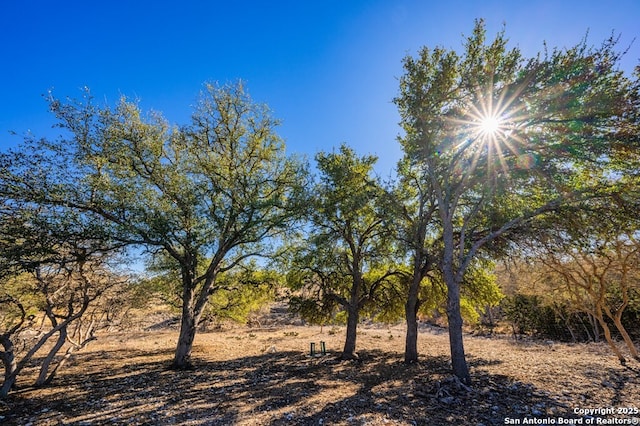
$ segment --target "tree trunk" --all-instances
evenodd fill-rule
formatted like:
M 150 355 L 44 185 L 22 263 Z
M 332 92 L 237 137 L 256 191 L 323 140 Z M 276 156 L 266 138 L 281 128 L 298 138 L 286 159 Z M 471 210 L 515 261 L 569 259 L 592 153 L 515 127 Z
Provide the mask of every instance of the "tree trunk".
M 55 377 L 57 373 L 66 363 L 72 356 L 74 352 L 81 350 L 83 348 L 90 342 L 98 338 L 91 336 L 78 345 L 74 344 L 74 345 L 68 348 L 63 358 L 59 361 L 46 379 L 43 385 L 49 385 Z
M 495 326 L 495 321 L 493 311 L 493 307 L 492 309 L 491 305 L 487 305 L 486 308 L 486 314 L 489 324 L 490 329 L 491 327 L 491 334 L 493 334 L 493 329 Z
M 467 385 L 471 385 L 471 379 L 465 355 L 463 340 L 463 333 L 462 329 L 463 323 L 460 306 L 460 290 L 459 285 L 451 276 L 447 279 L 448 274 L 444 274 L 447 281 L 448 296 L 447 303 L 447 311 L 449 330 L 449 335 L 452 366 L 454 375 L 458 377 L 463 384 Z
M 626 365 L 626 360 L 625 358 L 613 340 L 610 330 L 601 314 L 600 316 L 595 316 L 600 324 L 603 330 L 605 338 L 608 344 L 619 360 L 620 364 Z
M 408 364 L 418 362 L 418 357 L 417 341 L 418 337 L 418 326 L 417 315 L 419 307 L 419 300 L 418 295 L 421 277 L 414 274 L 409 291 L 408 297 L 405 306 L 405 314 L 407 326 L 405 346 L 404 362 Z
M 462 330 L 463 322 L 461 314 L 460 297 L 460 284 L 464 271 L 456 270 L 454 261 L 455 255 L 454 233 L 452 227 L 452 217 L 443 214 L 443 235 L 444 247 L 442 263 L 442 275 L 447 288 L 447 311 L 452 368 L 454 374 L 464 385 L 471 385 L 471 378 L 466 360 L 463 342 L 463 332 Z M 462 268 L 458 264 L 456 268 Z
M 564 323 L 565 324 L 571 336 L 572 342 L 575 343 L 577 342 L 577 339 L 574 331 L 568 321 Z
M 5 335 L 0 335 L 0 343 L 3 348 L 2 357 L 2 361 L 4 368 L 4 378 L 2 386 L 0 389 L 0 399 L 5 398 L 15 383 L 17 370 L 17 364 L 15 359 L 14 346 L 9 336 Z
M 592 325 L 592 329 L 594 334 L 594 342 L 599 343 L 601 339 L 600 338 L 600 332 L 599 323 L 597 319 L 594 315 L 589 314 L 589 317 Z
M 620 333 L 632 356 L 635 360 L 640 361 L 640 356 L 636 347 L 633 341 L 626 330 L 621 321 L 620 315 L 616 315 L 613 319 L 615 325 L 617 329 Z
M 443 224 L 442 231 L 442 237 L 444 244 L 441 267 L 442 277 L 447 288 L 447 317 L 449 324 L 449 344 L 451 351 L 451 364 L 453 372 L 464 385 L 471 385 L 471 377 L 464 352 L 464 346 L 462 332 L 462 314 L 460 311 L 460 283 L 464 274 L 464 270 L 459 269 L 464 267 L 455 264 L 455 250 L 453 226 L 453 216 L 444 212 L 441 207 L 441 215 Z
M 357 331 L 357 327 L 359 320 L 359 311 L 357 305 L 354 307 L 352 303 L 347 309 L 348 313 L 347 324 L 346 336 L 345 343 L 341 359 L 346 360 L 359 359 L 355 351 L 356 347 Z
M 587 337 L 587 341 L 591 340 L 591 341 L 595 342 L 595 336 L 592 337 L 591 332 L 591 331 L 587 325 L 582 318 L 582 316 L 579 317 L 581 325 L 585 332 Z M 589 314 L 587 314 L 590 322 L 590 318 L 591 318 Z
M 564 322 L 566 327 L 570 334 L 572 339 L 572 342 L 576 343 L 576 336 L 572 327 L 571 328 L 570 319 L 570 314 L 566 316 L 562 314 L 561 309 L 557 309 L 556 313 Z
M 172 368 L 178 370 L 188 370 L 193 368 L 193 364 L 191 362 L 191 352 L 196 333 L 197 323 L 197 317 L 191 302 L 189 299 L 188 301 L 183 301 L 183 305 L 180 330 Z
M 40 369 L 39 375 L 35 383 L 35 386 L 41 386 L 47 383 L 47 377 L 50 366 L 54 358 L 58 352 L 62 347 L 66 341 L 67 337 L 67 327 L 65 324 L 59 331 L 59 335 L 55 345 L 51 348 L 43 362 Z

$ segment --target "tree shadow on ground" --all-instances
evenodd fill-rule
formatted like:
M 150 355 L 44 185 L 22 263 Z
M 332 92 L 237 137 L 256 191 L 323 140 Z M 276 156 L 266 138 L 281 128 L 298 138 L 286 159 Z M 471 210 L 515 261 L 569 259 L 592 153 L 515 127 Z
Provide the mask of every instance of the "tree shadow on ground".
M 397 355 L 371 350 L 367 355 L 367 371 L 358 382 L 359 388 L 354 394 L 335 403 L 329 404 L 319 411 L 298 419 L 296 424 L 312 425 L 321 423 L 330 424 L 340 419 L 350 424 L 374 424 L 381 419 L 386 422 L 421 425 L 504 424 L 506 418 L 540 417 L 564 407 L 546 393 L 527 384 L 515 382 L 512 378 L 476 371 L 473 376 L 474 382 L 473 387 L 466 387 L 451 375 L 451 366 L 448 356 L 424 358 L 418 364 L 405 365 Z M 477 359 L 470 362 L 471 368 L 496 364 L 500 361 Z M 271 425 L 291 424 L 283 419 L 275 419 Z
M 176 424 L 214 425 L 255 424 L 282 425 L 354 424 L 394 422 L 401 424 L 505 424 L 505 417 L 515 418 L 557 416 L 571 417 L 570 408 L 543 390 L 506 376 L 486 372 L 483 367 L 495 365 L 497 361 L 469 358 L 474 382 L 472 388 L 465 387 L 450 374 L 451 369 L 448 357 L 430 357 L 412 365 L 403 364 L 400 354 L 375 350 L 362 352 L 359 361 L 340 362 L 334 353 L 321 357 L 311 357 L 299 352 L 282 352 L 213 362 L 195 358 L 195 371 L 173 371 L 168 368 L 173 354 L 170 350 L 97 352 L 85 355 L 71 374 L 66 374 L 45 391 L 25 389 L 12 395 L 8 401 L 10 410 L 2 414 L 5 423 L 12 424 Z M 617 392 L 624 392 L 624 382 L 616 379 Z M 604 378 L 616 373 L 603 371 Z

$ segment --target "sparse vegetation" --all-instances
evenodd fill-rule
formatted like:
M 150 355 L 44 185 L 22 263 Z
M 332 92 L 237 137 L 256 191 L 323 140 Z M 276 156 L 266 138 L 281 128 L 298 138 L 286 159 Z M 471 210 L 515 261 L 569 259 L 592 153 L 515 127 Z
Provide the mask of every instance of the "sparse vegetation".
M 88 91 L 83 101 L 47 99 L 65 134 L 55 141 L 26 137 L 23 147 L 0 154 L 0 339 L 4 376 L 1 392 L 0 419 L 18 423 L 106 423 L 309 424 L 350 423 L 503 424 L 509 413 L 532 417 L 556 416 L 575 417 L 574 407 L 634 406 L 640 387 L 636 365 L 626 366 L 628 358 L 639 362 L 640 233 L 640 66 L 632 77 L 618 70 L 622 56 L 613 37 L 597 48 L 582 43 L 525 58 L 518 48 L 509 49 L 504 31 L 488 42 L 483 21 L 478 21 L 460 51 L 423 47 L 415 57 L 406 56 L 396 103 L 401 116 L 403 157 L 391 182 L 383 182 L 373 173 L 376 156 L 358 154 L 347 145 L 315 155 L 317 178 L 303 160 L 287 154 L 268 107 L 253 102 L 242 85 L 206 85 L 188 125 L 171 126 L 157 113 L 145 115 L 137 103 L 122 98 L 116 106 L 97 107 Z M 143 260 L 136 274 L 128 270 L 126 258 L 135 251 Z M 613 365 L 600 342 L 601 335 L 622 365 Z
M 199 333 L 195 341 L 193 359 L 198 373 L 169 370 L 177 330 L 160 329 L 99 334 L 98 340 L 74 356 L 49 387 L 37 389 L 25 386 L 35 378 L 36 370 L 28 368 L 17 392 L 11 395 L 0 408 L 3 424 L 25 424 L 138 423 L 240 425 L 288 424 L 295 425 L 322 424 L 421 425 L 503 424 L 505 417 L 578 417 L 571 411 L 580 406 L 634 406 L 640 391 L 640 380 L 634 370 L 619 365 L 605 344 L 583 344 L 549 343 L 500 337 L 491 338 L 467 336 L 466 342 L 471 355 L 468 362 L 475 382 L 470 391 L 462 388 L 450 373 L 447 333 L 421 325 L 419 342 L 420 362 L 408 367 L 403 362 L 403 339 L 374 339 L 380 332 L 377 326 L 361 325 L 359 340 L 359 362 L 337 362 L 346 329 L 338 326 L 333 336 L 321 332 L 319 327 L 283 325 L 279 330 L 252 331 L 254 339 L 235 340 L 249 329 L 242 326 L 219 331 Z M 326 341 L 328 356 L 309 357 L 309 342 Z M 390 330 L 396 335 L 404 335 L 404 326 L 393 326 Z M 297 336 L 284 336 L 284 332 L 297 332 Z

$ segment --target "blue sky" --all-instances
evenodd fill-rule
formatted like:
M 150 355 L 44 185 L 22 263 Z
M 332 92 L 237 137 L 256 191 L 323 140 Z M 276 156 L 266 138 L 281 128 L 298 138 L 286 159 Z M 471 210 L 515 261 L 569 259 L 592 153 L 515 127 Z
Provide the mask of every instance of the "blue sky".
M 550 46 L 567 47 L 578 43 L 589 29 L 589 42 L 599 44 L 614 31 L 621 34 L 621 47 L 631 46 L 623 65 L 629 72 L 640 60 L 640 0 L 571 1 L 353 0 L 241 2 L 203 1 L 56 1 L 33 0 L 29 1 L 2 1 L 0 12 L 0 150 L 15 146 L 27 130 L 38 136 L 55 136 L 54 122 L 41 95 L 51 89 L 57 97 L 81 96 L 80 88 L 87 85 L 97 99 L 113 104 L 121 94 L 139 98 L 143 108 L 161 111 L 174 124 L 188 123 L 191 106 L 205 81 L 227 82 L 244 79 L 254 100 L 267 103 L 283 123 L 278 132 L 287 142 L 288 151 L 312 156 L 319 150 L 330 150 L 345 141 L 362 154 L 373 153 L 380 157 L 377 169 L 382 176 L 390 173 L 401 153 L 396 140 L 399 118 L 392 100 L 398 89 L 398 78 L 402 73 L 401 59 L 408 54 L 415 54 L 422 45 L 460 49 L 463 34 L 470 34 L 475 18 L 485 18 L 490 38 L 506 23 L 506 35 L 528 56 L 542 50 L 544 40 Z

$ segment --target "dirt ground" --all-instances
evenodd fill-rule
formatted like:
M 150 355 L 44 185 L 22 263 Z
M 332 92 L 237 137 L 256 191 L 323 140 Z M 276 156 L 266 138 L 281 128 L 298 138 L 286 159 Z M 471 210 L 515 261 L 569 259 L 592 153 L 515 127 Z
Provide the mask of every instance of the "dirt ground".
M 450 375 L 448 338 L 445 330 L 424 326 L 419 337 L 420 363 L 408 366 L 402 363 L 404 327 L 362 326 L 358 341 L 360 361 L 340 362 L 336 357 L 343 344 L 344 328 L 285 326 L 272 328 L 241 327 L 197 334 L 193 353 L 195 371 L 173 371 L 169 369 L 177 336 L 176 329 L 164 328 L 145 331 L 104 334 L 75 356 L 49 387 L 38 389 L 27 387 L 35 377 L 35 371 L 28 371 L 7 401 L 0 401 L 0 424 L 39 425 L 73 424 L 78 425 L 109 424 L 146 425 L 467 425 L 538 424 L 626 424 L 605 422 L 616 417 L 630 425 L 640 414 L 628 414 L 640 407 L 640 364 L 633 361 L 622 367 L 603 344 L 556 344 L 549 342 L 516 341 L 507 336 L 490 338 L 467 335 L 466 350 L 474 382 L 471 388 L 464 387 Z M 319 351 L 321 341 L 326 344 L 327 355 L 309 356 L 310 343 L 314 342 Z M 614 409 L 614 414 L 593 412 L 589 415 L 575 410 Z

